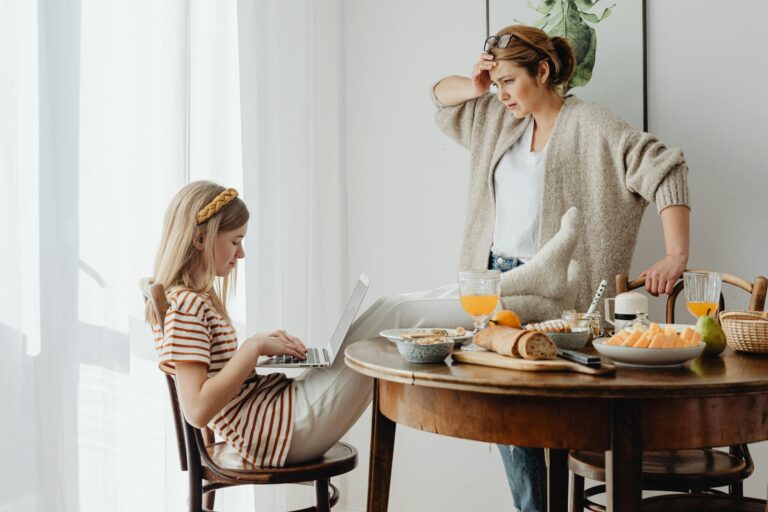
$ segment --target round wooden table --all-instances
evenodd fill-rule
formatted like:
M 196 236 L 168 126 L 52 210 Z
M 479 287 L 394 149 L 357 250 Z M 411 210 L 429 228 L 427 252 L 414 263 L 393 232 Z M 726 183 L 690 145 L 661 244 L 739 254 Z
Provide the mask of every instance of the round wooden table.
M 516 371 L 451 362 L 436 364 L 413 364 L 403 361 L 394 344 L 382 338 L 357 342 L 347 348 L 345 355 L 348 367 L 375 379 L 371 451 L 367 511 L 387 511 L 396 423 L 421 430 L 466 439 L 549 449 L 549 511 L 567 511 L 567 450 L 572 449 L 606 451 L 607 503 L 609 511 L 631 512 L 640 510 L 642 451 L 695 448 L 755 442 L 768 439 L 768 357 L 736 353 L 728 349 L 721 357 L 699 358 L 679 368 L 641 369 L 620 368 L 613 377 L 597 377 L 573 373 L 548 373 Z

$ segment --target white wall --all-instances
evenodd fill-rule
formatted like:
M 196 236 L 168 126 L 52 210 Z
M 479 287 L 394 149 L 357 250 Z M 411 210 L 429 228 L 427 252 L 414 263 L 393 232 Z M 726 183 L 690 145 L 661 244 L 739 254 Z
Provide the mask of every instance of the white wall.
M 481 49 L 485 31 L 484 2 L 459 0 L 382 1 L 358 0 L 343 2 L 346 98 L 345 139 L 349 202 L 349 275 L 365 270 L 374 280 L 368 302 L 382 295 L 431 287 L 454 281 L 463 222 L 468 153 L 439 132 L 432 121 L 433 108 L 426 91 L 433 82 L 447 74 L 467 74 Z M 649 128 L 669 144 L 683 147 L 691 169 L 690 184 L 694 204 L 690 265 L 732 272 L 748 278 L 768 273 L 765 221 L 768 211 L 763 195 L 768 185 L 768 173 L 764 172 L 766 130 L 761 121 L 768 117 L 768 109 L 762 93 L 768 76 L 761 50 L 768 5 L 758 0 L 738 1 L 738 8 L 713 2 L 649 0 Z M 399 511 L 511 510 L 511 500 L 497 452 L 487 444 L 446 438 L 398 427 L 389 509 Z M 370 419 L 367 413 L 347 437 L 361 453 L 359 469 L 343 480 L 346 506 L 351 510 L 365 509 Z M 641 233 L 631 272 L 636 275 L 664 254 L 659 216 L 649 209 Z M 758 470 L 746 483 L 747 495 L 766 497 L 768 445 L 753 446 Z M 661 300 L 655 301 L 655 315 L 660 314 Z M 739 296 L 729 291 L 726 299 Z

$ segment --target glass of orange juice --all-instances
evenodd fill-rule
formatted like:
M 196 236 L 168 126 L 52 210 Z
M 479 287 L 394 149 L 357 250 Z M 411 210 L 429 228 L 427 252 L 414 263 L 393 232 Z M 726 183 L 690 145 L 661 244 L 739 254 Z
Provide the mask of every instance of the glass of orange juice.
M 475 330 L 482 329 L 487 319 L 494 311 L 498 305 L 500 293 L 500 270 L 464 270 L 459 272 L 458 276 L 460 300 L 463 309 L 473 318 Z
M 683 275 L 688 311 L 694 316 L 698 318 L 705 315 L 714 316 L 717 309 L 721 291 L 722 279 L 719 273 L 701 272 L 685 272 Z

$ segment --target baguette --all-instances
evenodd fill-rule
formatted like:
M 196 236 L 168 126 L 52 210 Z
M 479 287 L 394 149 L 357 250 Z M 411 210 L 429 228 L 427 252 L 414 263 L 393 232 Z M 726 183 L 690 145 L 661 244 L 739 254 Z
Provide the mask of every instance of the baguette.
M 555 344 L 549 337 L 542 333 L 534 331 L 528 331 L 523 335 L 518 343 L 518 348 L 520 353 L 524 359 L 533 360 L 542 360 L 555 359 L 557 355 L 557 349 Z
M 473 342 L 480 347 L 511 357 L 521 357 L 517 347 L 518 341 L 522 332 L 521 330 L 502 326 L 490 326 L 480 330 L 474 335 Z
M 483 348 L 508 356 L 532 360 L 545 359 L 555 359 L 557 351 L 556 346 L 545 334 L 535 331 L 530 331 L 501 326 L 491 326 L 476 333 L 473 339 L 474 343 Z

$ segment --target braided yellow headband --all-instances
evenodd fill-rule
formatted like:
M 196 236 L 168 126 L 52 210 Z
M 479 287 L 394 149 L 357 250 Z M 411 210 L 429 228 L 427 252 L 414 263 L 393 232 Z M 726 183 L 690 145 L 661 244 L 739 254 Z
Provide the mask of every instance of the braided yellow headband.
M 238 192 L 232 188 L 228 188 L 222 192 L 207 205 L 198 212 L 196 218 L 198 225 L 202 224 L 208 220 L 220 211 L 230 202 L 238 196 Z

